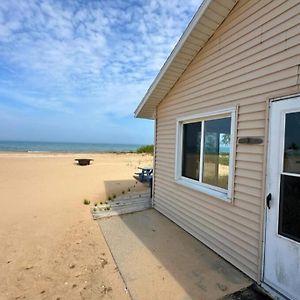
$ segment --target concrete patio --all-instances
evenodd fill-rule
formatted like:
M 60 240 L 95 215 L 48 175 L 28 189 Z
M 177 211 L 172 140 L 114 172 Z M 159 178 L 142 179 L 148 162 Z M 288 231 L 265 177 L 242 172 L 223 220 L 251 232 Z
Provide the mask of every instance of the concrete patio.
M 103 219 L 97 221 L 101 229 L 126 285 L 132 299 L 173 299 L 218 299 L 253 284 L 250 279 L 189 234 L 154 209 L 149 209 L 140 212 Z

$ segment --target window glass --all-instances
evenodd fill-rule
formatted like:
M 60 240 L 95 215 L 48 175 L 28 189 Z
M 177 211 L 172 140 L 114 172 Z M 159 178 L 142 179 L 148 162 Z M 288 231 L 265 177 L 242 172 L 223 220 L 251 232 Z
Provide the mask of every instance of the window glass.
M 281 175 L 280 193 L 279 216 L 278 230 L 279 234 L 294 240 L 300 243 L 300 182 L 300 178 L 298 177 L 286 175 Z
M 204 128 L 204 140 L 203 175 L 202 182 L 215 186 L 226 189 L 228 188 L 229 165 L 230 143 L 230 137 L 231 117 L 227 118 L 212 120 L 205 121 Z
M 285 134 L 284 157 L 284 172 L 293 173 L 300 173 L 300 136 L 299 132 L 300 124 L 300 112 L 290 113 L 286 114 Z
M 183 124 L 183 143 L 182 154 L 183 152 L 182 159 L 182 176 L 193 179 L 199 180 L 199 175 L 200 155 L 201 133 L 201 122 L 195 123 Z

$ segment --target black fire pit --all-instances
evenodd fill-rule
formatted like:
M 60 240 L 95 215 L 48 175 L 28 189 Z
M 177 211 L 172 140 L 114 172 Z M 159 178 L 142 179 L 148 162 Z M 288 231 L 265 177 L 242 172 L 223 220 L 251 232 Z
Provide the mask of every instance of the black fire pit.
M 83 166 L 90 165 L 90 162 L 94 160 L 92 159 L 75 159 L 76 162 L 77 160 L 78 165 Z

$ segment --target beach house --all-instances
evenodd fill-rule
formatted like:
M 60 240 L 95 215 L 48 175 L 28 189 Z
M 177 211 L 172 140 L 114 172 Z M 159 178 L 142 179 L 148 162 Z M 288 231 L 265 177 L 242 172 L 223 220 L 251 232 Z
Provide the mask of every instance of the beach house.
M 172 220 L 217 253 L 267 289 L 291 299 L 300 299 L 300 97 L 300 0 L 205 0 L 197 12 L 134 113 L 137 118 L 155 119 L 155 144 L 153 198 L 153 207 Z

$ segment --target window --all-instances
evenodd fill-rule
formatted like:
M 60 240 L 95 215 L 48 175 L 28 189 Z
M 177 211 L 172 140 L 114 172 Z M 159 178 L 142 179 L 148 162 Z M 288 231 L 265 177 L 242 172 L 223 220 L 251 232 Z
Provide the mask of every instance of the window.
M 234 135 L 235 109 L 230 109 L 209 114 L 192 116 L 188 118 L 178 119 L 177 126 L 177 143 L 176 176 L 176 182 L 204 192 L 225 200 L 230 200 L 232 195 L 232 180 Z
M 199 172 L 200 152 L 201 130 L 201 121 L 196 123 L 184 124 L 183 127 L 183 144 L 182 167 L 182 176 L 193 179 L 199 180 Z

